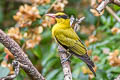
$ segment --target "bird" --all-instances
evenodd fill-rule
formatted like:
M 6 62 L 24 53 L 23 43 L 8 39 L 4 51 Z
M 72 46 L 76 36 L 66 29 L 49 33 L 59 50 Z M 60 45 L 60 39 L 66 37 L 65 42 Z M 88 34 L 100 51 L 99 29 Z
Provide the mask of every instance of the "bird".
M 96 75 L 96 74 L 93 68 L 95 66 L 94 63 L 90 58 L 87 53 L 87 50 L 85 46 L 82 42 L 79 37 L 76 33 L 72 28 L 70 25 L 70 18 L 66 14 L 62 12 L 57 12 L 59 13 L 49 13 L 45 15 L 53 18 L 55 18 L 56 22 L 57 23 L 53 26 L 52 31 L 52 35 L 54 39 L 55 39 L 58 44 L 59 44 L 69 52 L 69 54 L 74 55 L 79 58 L 84 62 L 86 63 L 88 67 L 92 72 L 94 75 L 95 77 Z

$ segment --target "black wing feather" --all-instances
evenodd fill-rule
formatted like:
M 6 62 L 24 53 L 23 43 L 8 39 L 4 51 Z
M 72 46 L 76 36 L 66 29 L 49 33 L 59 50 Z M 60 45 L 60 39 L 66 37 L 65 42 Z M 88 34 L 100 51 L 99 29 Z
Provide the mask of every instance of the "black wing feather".
M 74 53 L 73 54 L 75 55 L 86 63 L 89 69 L 93 72 L 94 76 L 96 76 L 96 74 L 94 70 L 93 71 L 93 67 L 95 67 L 95 66 L 92 60 L 90 60 L 90 58 L 87 54 L 87 53 L 83 55 L 78 55 Z

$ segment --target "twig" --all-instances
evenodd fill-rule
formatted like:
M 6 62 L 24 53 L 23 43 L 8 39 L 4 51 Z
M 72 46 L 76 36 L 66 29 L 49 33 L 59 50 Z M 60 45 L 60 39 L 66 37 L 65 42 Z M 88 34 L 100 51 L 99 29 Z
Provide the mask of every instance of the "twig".
M 74 31 L 77 32 L 79 28 L 79 24 L 86 18 L 84 17 L 79 18 L 81 19 L 76 19 L 77 22 L 76 23 L 74 27 Z
M 64 80 L 72 80 L 72 75 L 70 66 L 70 62 L 68 61 L 67 61 L 63 63 L 62 64 L 64 75 Z M 59 45 L 58 48 L 59 53 L 61 62 L 63 62 L 63 60 L 65 60 L 68 56 L 65 49 Z M 85 17 L 79 18 L 81 19 L 76 19 L 72 16 L 71 15 L 70 21 L 70 25 L 72 25 L 75 19 L 76 21 L 75 25 L 74 30 L 77 31 L 77 27 L 78 29 L 80 23 L 85 19 Z
M 7 48 L 8 48 L 10 52 L 14 55 L 15 59 L 16 60 L 20 62 L 21 64 L 26 65 L 27 65 L 27 68 L 23 67 L 22 67 L 24 70 L 29 76 L 32 80 L 45 80 L 45 79 L 38 71 L 33 65 L 27 56 L 16 42 L 8 36 L 0 29 L 0 42 Z
M 120 22 L 120 19 L 114 11 L 108 6 L 106 6 L 106 10 L 119 22 Z
M 98 11 L 99 15 L 109 3 L 112 3 L 117 5 L 120 6 L 120 1 L 118 0 L 104 0 L 97 6 L 96 10 Z
M 70 25 L 71 27 L 75 19 L 73 15 L 72 15 L 70 19 Z
M 99 15 L 107 5 L 108 4 L 110 3 L 110 0 L 104 0 L 97 6 L 96 10 L 98 11 Z

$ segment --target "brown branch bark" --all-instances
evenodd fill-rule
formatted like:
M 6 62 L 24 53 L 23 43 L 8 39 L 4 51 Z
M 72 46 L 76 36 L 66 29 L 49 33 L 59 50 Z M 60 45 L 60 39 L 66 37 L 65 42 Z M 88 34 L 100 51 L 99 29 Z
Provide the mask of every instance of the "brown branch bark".
M 2 43 L 5 47 L 9 49 L 10 52 L 14 55 L 15 59 L 16 60 L 22 64 L 25 65 L 29 66 L 27 67 L 22 67 L 23 70 L 24 68 L 24 70 L 29 76 L 32 80 L 45 80 L 45 79 L 37 70 L 33 65 L 26 54 L 25 54 L 18 44 L 12 39 L 8 36 L 0 29 L 0 43 Z

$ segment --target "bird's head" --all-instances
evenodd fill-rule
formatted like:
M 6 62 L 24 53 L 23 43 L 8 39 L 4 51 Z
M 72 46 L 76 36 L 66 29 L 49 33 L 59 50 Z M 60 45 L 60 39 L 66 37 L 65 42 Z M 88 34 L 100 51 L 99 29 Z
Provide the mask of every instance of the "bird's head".
M 69 18 L 65 13 L 59 12 L 55 14 L 53 14 L 49 13 L 51 14 L 46 14 L 46 16 L 51 16 L 49 17 L 56 18 L 54 19 L 58 22 L 56 23 L 70 23 L 70 19 Z

